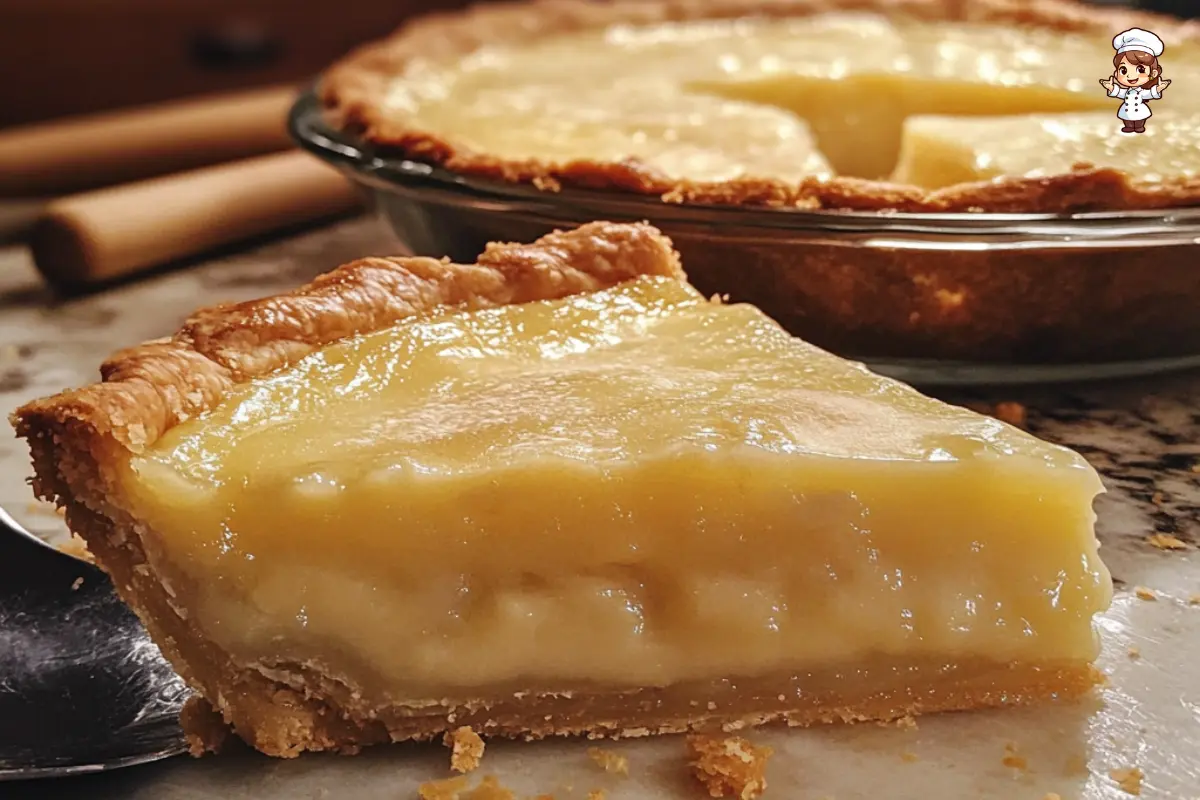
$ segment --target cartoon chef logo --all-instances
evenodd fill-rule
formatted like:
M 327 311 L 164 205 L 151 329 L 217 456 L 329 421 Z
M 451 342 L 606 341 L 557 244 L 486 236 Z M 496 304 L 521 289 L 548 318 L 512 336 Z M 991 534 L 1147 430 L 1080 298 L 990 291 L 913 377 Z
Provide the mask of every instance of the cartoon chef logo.
M 1113 46 L 1116 52 L 1113 59 L 1114 71 L 1111 77 L 1100 80 L 1100 84 L 1106 89 L 1110 97 L 1119 98 L 1123 101 L 1116 116 L 1123 122 L 1122 132 L 1133 134 L 1144 133 L 1147 120 L 1153 115 L 1148 102 L 1160 99 L 1164 90 L 1170 85 L 1171 81 L 1163 79 L 1159 59 L 1165 49 L 1164 43 L 1155 33 L 1134 27 L 1119 34 L 1113 40 Z

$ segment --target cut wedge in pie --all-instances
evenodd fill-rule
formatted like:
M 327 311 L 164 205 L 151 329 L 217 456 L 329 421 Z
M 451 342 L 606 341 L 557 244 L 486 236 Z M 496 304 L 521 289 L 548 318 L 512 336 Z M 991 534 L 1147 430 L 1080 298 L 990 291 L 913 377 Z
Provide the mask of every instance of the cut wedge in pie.
M 544 188 L 573 185 L 660 194 L 671 200 L 913 210 L 1011 209 L 1014 197 L 1025 195 L 1028 211 L 1056 211 L 1099 203 L 1150 206 L 1200 202 L 1193 153 L 1182 167 L 1161 169 L 1153 181 L 1124 163 L 1104 172 L 1059 160 L 1057 141 L 1069 142 L 1106 119 L 1115 134 L 1117 102 L 1098 83 L 1113 73 L 1112 35 L 1135 25 L 1155 31 L 1169 43 L 1162 67 L 1173 83 L 1155 109 L 1200 112 L 1200 95 L 1183 87 L 1200 84 L 1200 25 L 1158 16 L 1097 8 L 1066 0 L 725 0 L 618 2 L 532 1 L 422 19 L 331 68 L 320 88 L 337 124 L 381 146 L 464 173 L 533 183 Z M 1059 117 L 1058 127 L 1042 127 L 1046 159 L 1031 151 L 1026 168 L 935 187 L 914 183 L 898 166 L 905 120 L 914 116 L 1011 117 L 1013 124 L 1035 128 L 1046 114 L 1062 115 L 1091 110 L 1097 118 Z M 969 147 L 974 128 L 946 125 L 938 140 Z M 904 138 L 908 158 L 935 158 L 925 138 Z M 1111 191 L 1111 171 L 1139 180 L 1127 194 Z
M 1084 113 L 1042 116 L 1035 119 L 1007 117 L 950 118 L 933 116 L 908 118 L 905 124 L 896 178 L 919 186 L 935 189 L 967 182 L 987 180 L 1003 176 L 1037 178 L 1071 171 L 1078 166 L 1125 169 L 1142 192 L 1154 192 L 1169 177 L 1200 183 L 1200 112 L 1184 115 L 1160 111 L 1142 135 L 1123 134 L 1113 126 L 1110 114 Z
M 688 285 L 670 242 L 650 226 L 594 223 L 526 245 L 492 245 L 473 266 L 417 258 L 369 259 L 347 265 L 290 294 L 197 312 L 175 336 L 118 353 L 102 367 L 103 382 L 30 403 L 12 417 L 33 451 L 35 493 L 67 506 L 67 517 L 178 670 L 242 738 L 273 756 L 432 736 L 466 724 L 485 736 L 635 735 L 778 720 L 801 725 L 1013 704 L 1085 694 L 1096 681 L 1094 615 L 1109 606 L 1112 588 L 1094 539 L 1092 501 L 1102 485 L 1082 457 L 997 421 L 936 401 L 791 337 L 754 307 L 707 300 Z

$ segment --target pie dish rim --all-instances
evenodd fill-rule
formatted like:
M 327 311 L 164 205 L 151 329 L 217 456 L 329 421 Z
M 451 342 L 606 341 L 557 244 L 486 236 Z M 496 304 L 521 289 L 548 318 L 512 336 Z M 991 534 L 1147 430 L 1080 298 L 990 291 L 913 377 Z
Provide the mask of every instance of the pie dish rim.
M 774 0 L 517 0 L 428 15 L 407 23 L 387 37 L 361 47 L 329 68 L 318 82 L 318 92 L 333 126 L 362 138 L 381 151 L 441 166 L 458 174 L 532 186 L 548 193 L 567 187 L 622 192 L 659 198 L 666 203 L 680 204 L 913 213 L 1008 212 L 1059 214 L 1072 212 L 1165 209 L 1200 204 L 1200 176 L 1182 177 L 1141 185 L 1124 171 L 1082 164 L 1070 172 L 1037 177 L 1005 177 L 929 190 L 914 186 L 845 176 L 805 179 L 798 183 L 772 178 L 741 178 L 714 183 L 669 178 L 634 159 L 607 161 L 580 160 L 560 165 L 536 159 L 516 160 L 458 147 L 447 137 L 392 118 L 381 109 L 388 84 L 410 60 L 456 58 L 488 44 L 627 23 L 753 17 L 793 17 L 848 10 L 908 15 L 920 18 L 1022 24 L 1070 32 L 1090 32 L 1108 39 L 1113 31 L 1133 26 L 1152 27 L 1172 40 L 1200 43 L 1200 23 L 1145 11 L 1087 6 L 1075 0 Z

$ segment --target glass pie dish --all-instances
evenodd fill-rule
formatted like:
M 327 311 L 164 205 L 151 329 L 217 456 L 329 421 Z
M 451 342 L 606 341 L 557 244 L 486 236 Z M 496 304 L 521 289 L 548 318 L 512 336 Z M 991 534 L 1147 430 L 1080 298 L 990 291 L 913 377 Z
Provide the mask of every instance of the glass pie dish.
M 555 192 L 468 177 L 383 152 L 327 124 L 316 95 L 307 92 L 296 102 L 289 119 L 290 132 L 302 147 L 340 169 L 370 195 L 374 207 L 414 253 L 469 262 L 491 241 L 531 241 L 556 228 L 569 228 L 591 220 L 650 221 L 672 237 L 691 282 L 701 291 L 758 306 L 794 334 L 842 356 L 863 361 L 876 370 L 913 383 L 928 385 L 1026 383 L 1129 377 L 1200 366 L 1200 208 L 1070 214 L 930 214 L 800 210 L 679 204 L 616 192 L 567 189 Z

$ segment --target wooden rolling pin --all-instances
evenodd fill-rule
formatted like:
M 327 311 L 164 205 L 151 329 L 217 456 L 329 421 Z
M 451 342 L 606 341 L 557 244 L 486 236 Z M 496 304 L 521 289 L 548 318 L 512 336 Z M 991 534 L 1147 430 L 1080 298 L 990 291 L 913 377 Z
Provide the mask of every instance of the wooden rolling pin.
M 12 197 L 47 196 L 120 183 L 290 148 L 286 127 L 287 112 L 297 92 L 289 86 L 203 98 L 27 126 L 0 131 L 0 196 Z
M 35 263 L 49 283 L 61 291 L 73 292 L 124 277 L 220 246 L 303 223 L 347 213 L 360 208 L 362 198 L 349 181 L 334 169 L 302 151 L 289 151 L 72 196 L 49 204 L 31 232 L 30 241 Z

